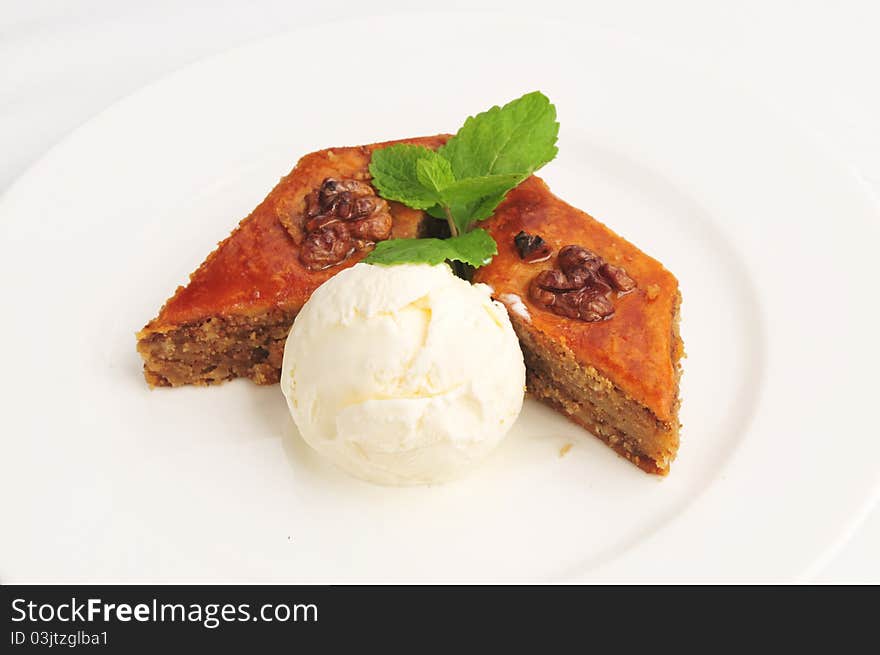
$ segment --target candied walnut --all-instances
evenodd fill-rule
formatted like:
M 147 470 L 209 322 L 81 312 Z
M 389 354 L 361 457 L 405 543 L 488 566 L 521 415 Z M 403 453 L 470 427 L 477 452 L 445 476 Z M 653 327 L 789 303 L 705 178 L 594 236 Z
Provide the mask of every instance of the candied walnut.
M 635 282 L 626 273 L 622 268 L 606 263 L 598 270 L 603 277 L 617 292 L 625 293 L 630 291 L 636 287 Z
M 579 309 L 582 320 L 591 321 L 603 320 L 612 316 L 614 312 L 614 305 L 608 296 L 602 295 L 597 295 L 593 296 L 582 292 Z
M 585 282 L 583 289 L 588 293 L 594 296 L 608 296 L 613 289 L 605 282 L 597 277 L 593 276 L 588 278 Z
M 602 321 L 612 317 L 614 313 L 612 294 L 615 290 L 618 297 L 635 288 L 635 283 L 622 268 L 610 265 L 595 253 L 581 246 L 569 245 L 560 250 L 556 261 L 558 268 L 542 271 L 530 283 L 529 296 L 534 302 L 559 315 L 588 322 Z
M 312 218 L 318 216 L 321 212 L 318 190 L 314 190 L 305 197 L 305 207 L 304 216 L 307 218 Z
M 359 180 L 326 178 L 320 186 L 305 197 L 301 225 L 301 234 L 293 234 L 291 226 L 286 226 L 296 241 L 302 240 L 300 260 L 309 270 L 319 270 L 342 262 L 357 250 L 363 249 L 376 242 L 390 238 L 392 226 L 392 219 L 387 202 L 378 196 L 370 185 Z
M 514 244 L 522 260 L 528 263 L 535 263 L 544 261 L 550 257 L 552 253 L 552 249 L 541 236 L 528 234 L 524 231 L 520 231 L 514 238 Z
M 345 226 L 341 223 L 336 222 L 310 232 L 306 236 L 300 251 L 300 261 L 311 270 L 320 270 L 338 264 L 352 254 L 355 249 L 355 245 Z
M 367 243 L 373 243 L 390 238 L 392 227 L 392 220 L 390 214 L 387 212 L 379 212 L 353 222 L 349 224 L 349 232 L 354 239 Z
M 613 315 L 614 307 L 611 301 L 605 293 L 611 291 L 606 287 L 607 291 L 602 291 L 601 287 L 595 287 L 587 286 L 580 289 L 569 291 L 549 290 L 543 287 L 535 278 L 530 288 L 530 296 L 532 300 L 557 314 L 570 318 L 591 322 L 603 320 Z
M 318 215 L 311 219 L 310 219 L 304 224 L 303 229 L 306 234 L 319 230 L 333 223 L 338 223 L 339 219 L 335 216 Z
M 580 289 L 583 285 L 579 282 L 575 280 L 571 280 L 564 272 L 557 269 L 543 271 L 536 276 L 534 280 L 537 285 L 546 290 L 559 293 Z
M 555 302 L 558 291 L 548 289 L 542 286 L 537 277 L 531 281 L 529 291 L 529 296 L 535 303 L 548 308 L 552 306 Z
M 560 250 L 557 259 L 557 263 L 560 269 L 568 275 L 579 273 L 585 270 L 594 273 L 602 266 L 604 262 L 599 256 L 583 247 L 572 245 L 568 245 Z
M 319 192 L 322 201 L 335 198 L 340 193 L 347 192 L 357 196 L 367 196 L 376 195 L 370 185 L 355 179 L 344 179 L 328 178 L 324 180 Z

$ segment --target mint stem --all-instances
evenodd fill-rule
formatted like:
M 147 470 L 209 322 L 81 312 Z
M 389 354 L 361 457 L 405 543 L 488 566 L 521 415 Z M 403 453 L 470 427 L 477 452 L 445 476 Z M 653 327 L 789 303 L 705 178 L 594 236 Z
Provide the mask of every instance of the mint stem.
M 456 237 L 459 233 L 457 227 L 453 218 L 449 207 L 444 205 L 444 211 L 446 215 L 446 219 L 450 229 L 450 233 L 452 237 Z
M 453 260 L 449 262 L 454 273 L 458 278 L 467 279 L 467 267 L 461 262 Z M 446 215 L 446 219 L 449 226 L 451 238 L 458 236 L 459 232 L 452 215 L 449 206 L 444 206 L 443 208 Z

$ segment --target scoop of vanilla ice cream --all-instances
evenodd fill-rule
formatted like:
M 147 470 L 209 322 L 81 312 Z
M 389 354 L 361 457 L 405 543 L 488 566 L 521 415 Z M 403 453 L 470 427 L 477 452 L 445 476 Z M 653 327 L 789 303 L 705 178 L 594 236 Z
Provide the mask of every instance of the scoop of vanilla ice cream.
M 502 440 L 522 409 L 526 371 L 518 342 L 504 307 L 491 299 L 486 285 L 473 285 L 453 275 L 447 264 L 383 266 L 358 264 L 335 275 L 317 289 L 296 317 L 285 346 L 280 384 L 294 420 L 306 442 L 351 475 L 381 484 L 416 484 L 438 482 L 458 477 L 486 456 Z

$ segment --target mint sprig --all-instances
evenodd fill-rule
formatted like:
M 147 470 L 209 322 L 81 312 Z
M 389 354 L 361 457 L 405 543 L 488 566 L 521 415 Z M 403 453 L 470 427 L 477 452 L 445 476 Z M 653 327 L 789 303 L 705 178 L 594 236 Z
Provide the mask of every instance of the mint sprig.
M 477 222 L 489 217 L 508 192 L 556 156 L 559 124 L 556 120 L 556 110 L 547 97 L 536 90 L 501 107 L 495 106 L 487 111 L 468 118 L 456 135 L 437 151 L 409 144 L 398 144 L 374 151 L 370 166 L 372 182 L 381 196 L 427 212 L 432 216 L 447 220 L 452 237 L 446 240 L 432 239 L 384 241 L 366 258 L 366 262 L 387 264 L 428 262 L 435 263 L 448 259 L 478 266 L 488 263 L 498 249 L 493 239 L 483 230 L 473 231 Z M 482 235 L 463 242 L 457 241 L 472 234 Z

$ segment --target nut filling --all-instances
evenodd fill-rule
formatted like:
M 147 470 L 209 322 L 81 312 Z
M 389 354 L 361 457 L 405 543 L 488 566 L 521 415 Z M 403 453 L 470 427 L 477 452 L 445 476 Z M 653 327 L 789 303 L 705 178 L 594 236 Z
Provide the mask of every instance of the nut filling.
M 306 196 L 302 224 L 303 239 L 299 255 L 301 263 L 311 270 L 320 270 L 339 264 L 355 252 L 390 237 L 392 228 L 392 219 L 387 202 L 378 196 L 369 184 L 357 180 L 326 178 L 320 187 Z
M 577 245 L 567 245 L 558 252 L 556 264 L 558 268 L 542 271 L 531 282 L 529 292 L 530 298 L 539 305 L 559 315 L 588 322 L 607 320 L 615 314 L 613 300 L 633 290 L 637 285 L 622 268 L 611 265 L 592 251 Z

